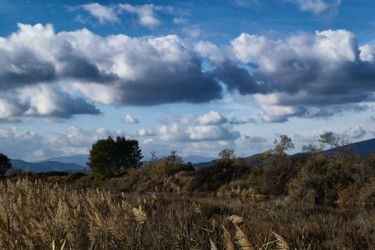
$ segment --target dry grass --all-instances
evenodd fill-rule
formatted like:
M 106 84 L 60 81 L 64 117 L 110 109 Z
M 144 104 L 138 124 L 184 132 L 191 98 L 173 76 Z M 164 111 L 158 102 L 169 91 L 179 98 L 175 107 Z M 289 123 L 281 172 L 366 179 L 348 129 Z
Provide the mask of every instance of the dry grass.
M 281 201 L 257 203 L 239 199 L 227 199 L 204 197 L 185 197 L 181 195 L 162 194 L 140 195 L 119 193 L 113 194 L 101 190 L 81 191 L 24 180 L 0 182 L 0 249 L 345 249 L 371 249 L 375 244 L 375 212 L 371 209 L 334 209 Z

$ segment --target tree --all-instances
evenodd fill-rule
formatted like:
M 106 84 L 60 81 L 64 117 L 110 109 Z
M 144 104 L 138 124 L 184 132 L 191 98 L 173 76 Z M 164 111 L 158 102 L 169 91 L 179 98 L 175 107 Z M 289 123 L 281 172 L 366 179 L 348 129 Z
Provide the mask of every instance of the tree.
M 277 154 L 281 155 L 285 153 L 285 151 L 289 150 L 294 148 L 294 145 L 291 139 L 286 135 L 280 135 L 280 140 L 275 139 L 274 143 L 275 147 L 274 150 Z
M 1 153 L 0 154 L 0 172 L 1 174 L 5 174 L 7 170 L 11 168 L 12 166 L 10 161 L 8 157 L 5 155 Z
M 224 160 L 225 161 L 230 160 L 234 160 L 236 157 L 233 149 L 230 149 L 226 148 L 222 150 L 219 154 L 219 156 L 220 160 Z
M 88 166 L 92 169 L 93 173 L 100 176 L 108 177 L 123 173 L 129 168 L 135 167 L 139 167 L 141 164 L 142 155 L 137 140 L 128 140 L 123 137 L 117 137 L 115 141 L 111 136 L 106 139 L 101 139 L 92 145 L 92 149 L 90 151 Z
M 346 150 L 350 149 L 350 144 L 352 143 L 348 140 L 344 139 L 344 138 L 334 134 L 333 132 L 324 132 L 324 133 L 320 135 L 319 139 L 320 145 L 318 146 L 311 144 L 302 146 L 302 151 L 312 154 L 323 152 L 327 145 L 331 148 L 337 149 L 338 148 L 342 148 L 342 150 Z
M 333 132 L 326 132 L 321 135 L 319 141 L 322 145 L 327 144 L 332 147 L 334 148 L 338 148 L 342 146 L 346 146 L 346 145 L 350 144 L 350 141 L 346 140 L 343 138 L 334 134 Z

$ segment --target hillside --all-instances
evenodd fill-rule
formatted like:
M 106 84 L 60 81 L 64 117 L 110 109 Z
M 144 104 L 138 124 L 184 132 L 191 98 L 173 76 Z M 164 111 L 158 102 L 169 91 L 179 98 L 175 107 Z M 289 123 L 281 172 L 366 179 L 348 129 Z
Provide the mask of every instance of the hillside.
M 80 165 L 73 163 L 65 163 L 54 161 L 48 161 L 36 163 L 27 162 L 22 160 L 11 160 L 12 167 L 15 169 L 18 169 L 30 172 L 35 172 L 33 173 L 42 172 L 60 171 L 69 172 L 88 171 L 88 167 Z

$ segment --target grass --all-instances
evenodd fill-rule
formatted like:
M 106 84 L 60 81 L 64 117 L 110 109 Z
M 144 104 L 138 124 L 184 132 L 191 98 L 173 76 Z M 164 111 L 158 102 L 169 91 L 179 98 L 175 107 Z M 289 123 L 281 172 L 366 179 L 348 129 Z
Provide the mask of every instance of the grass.
M 222 198 L 210 196 L 201 197 L 192 195 L 162 194 L 156 193 L 144 195 L 131 193 L 111 193 L 107 191 L 96 189 L 85 191 L 64 186 L 45 184 L 38 181 L 31 181 L 26 178 L 15 181 L 6 180 L 0 183 L 0 249 L 7 249 L 345 249 L 372 249 L 375 244 L 375 210 L 371 208 L 336 208 L 319 206 L 280 199 L 264 202 L 258 202 L 237 198 Z

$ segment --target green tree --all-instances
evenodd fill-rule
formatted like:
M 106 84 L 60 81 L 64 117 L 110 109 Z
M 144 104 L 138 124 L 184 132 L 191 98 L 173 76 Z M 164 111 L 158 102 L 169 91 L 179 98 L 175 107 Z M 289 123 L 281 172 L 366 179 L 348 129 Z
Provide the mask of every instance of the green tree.
M 101 139 L 92 145 L 92 149 L 90 151 L 88 166 L 91 168 L 94 174 L 100 176 L 109 177 L 120 174 L 124 173 L 126 169 L 134 167 L 139 167 L 141 164 L 142 155 L 137 140 L 129 140 L 122 137 L 117 137 L 115 141 L 111 136 L 106 139 Z
M 12 167 L 10 160 L 7 156 L 1 153 L 0 154 L 0 172 L 1 174 L 5 174 L 6 171 Z

